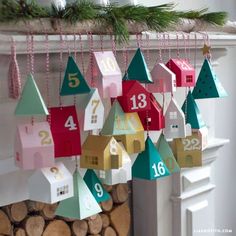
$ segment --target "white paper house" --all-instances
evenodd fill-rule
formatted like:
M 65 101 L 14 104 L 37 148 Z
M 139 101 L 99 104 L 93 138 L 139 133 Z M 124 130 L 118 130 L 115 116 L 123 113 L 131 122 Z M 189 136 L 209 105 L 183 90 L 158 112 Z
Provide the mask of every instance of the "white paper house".
M 77 106 L 77 113 L 80 125 L 81 125 L 82 130 L 87 131 L 89 130 L 100 129 L 103 127 L 104 117 L 104 106 L 100 96 L 97 89 L 91 89 L 90 93 L 84 95 L 80 95 L 78 99 Z
M 152 78 L 154 83 L 148 86 L 149 92 L 156 93 L 168 93 L 166 92 L 174 93 L 172 92 L 176 91 L 176 76 L 166 65 L 162 63 L 159 63 L 155 65 L 151 72 Z
M 132 179 L 132 171 L 131 173 L 132 165 L 131 160 L 128 154 L 125 150 L 123 150 L 122 157 L 122 167 L 118 169 L 113 169 L 105 171 L 101 170 L 97 170 L 96 173 L 97 175 L 100 179 L 103 184 L 112 185 L 118 184 L 121 183 L 128 183 L 126 182 Z
M 185 116 L 183 112 L 173 97 L 172 97 L 165 114 L 165 129 L 164 127 L 163 132 L 164 134 L 166 139 L 181 138 L 191 135 L 191 127 L 189 124 L 185 124 Z
M 32 200 L 52 204 L 59 201 L 72 197 L 74 193 L 73 188 L 73 178 L 71 174 L 67 169 L 62 162 L 57 162 L 54 167 L 43 168 L 40 170 L 35 171 L 33 175 L 28 179 L 29 193 L 29 199 Z

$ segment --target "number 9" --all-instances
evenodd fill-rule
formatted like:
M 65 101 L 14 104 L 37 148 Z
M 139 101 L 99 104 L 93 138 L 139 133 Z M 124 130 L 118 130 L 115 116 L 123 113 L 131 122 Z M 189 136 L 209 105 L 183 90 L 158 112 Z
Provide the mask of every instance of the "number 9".
M 95 189 L 97 193 L 97 195 L 98 197 L 102 197 L 103 195 L 103 191 L 102 186 L 98 183 L 95 184 Z

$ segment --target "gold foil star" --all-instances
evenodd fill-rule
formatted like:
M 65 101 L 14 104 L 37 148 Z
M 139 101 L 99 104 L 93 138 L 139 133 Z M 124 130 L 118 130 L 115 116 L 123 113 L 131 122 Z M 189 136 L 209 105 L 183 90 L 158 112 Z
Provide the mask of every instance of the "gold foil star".
M 211 47 L 206 44 L 204 44 L 204 47 L 202 49 L 203 55 L 209 54 L 210 52 Z

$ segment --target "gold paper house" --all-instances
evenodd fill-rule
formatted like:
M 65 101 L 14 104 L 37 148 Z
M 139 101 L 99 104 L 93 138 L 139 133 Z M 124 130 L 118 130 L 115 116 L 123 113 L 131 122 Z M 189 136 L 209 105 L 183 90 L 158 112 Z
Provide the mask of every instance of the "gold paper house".
M 89 135 L 85 141 L 82 147 L 82 154 L 80 158 L 80 168 L 96 169 L 100 170 L 119 169 L 122 165 L 122 148 L 115 139 L 111 136 L 110 136 Z
M 135 133 L 119 135 L 114 135 L 114 137 L 117 141 L 118 142 L 122 142 L 128 154 L 138 153 L 143 151 L 145 148 L 144 129 L 140 120 L 138 113 L 134 112 L 135 113 L 126 113 L 125 116 L 126 120 L 129 121 Z

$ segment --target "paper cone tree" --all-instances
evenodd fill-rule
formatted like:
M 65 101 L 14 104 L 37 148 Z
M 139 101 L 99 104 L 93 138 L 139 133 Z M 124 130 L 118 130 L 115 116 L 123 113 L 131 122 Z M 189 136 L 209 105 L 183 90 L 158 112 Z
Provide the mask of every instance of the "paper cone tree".
M 227 94 L 221 83 L 214 72 L 212 67 L 209 62 L 208 59 L 205 59 L 199 75 L 198 78 L 196 86 L 193 91 L 193 97 L 196 99 L 212 98 L 225 97 L 227 96 Z
M 16 107 L 15 111 L 15 115 L 20 116 L 29 116 L 44 115 L 48 115 L 49 113 L 39 90 L 35 81 L 34 80 L 33 76 L 30 74 L 27 79 L 22 92 L 21 97 Z
M 202 116 L 196 103 L 191 92 L 190 90 L 185 101 L 182 107 L 183 112 L 186 114 L 186 123 L 187 123 L 191 124 L 191 128 L 194 129 L 199 129 L 205 126 L 205 124 L 202 118 Z
M 74 192 L 74 196 L 71 198 L 66 199 L 60 202 L 59 206 L 56 210 L 56 215 L 75 219 L 83 219 L 101 212 L 101 209 L 96 200 L 93 196 L 86 184 L 80 175 L 78 171 L 75 171 L 74 176 L 73 174 Z
M 143 55 L 140 49 L 141 48 L 138 48 L 128 68 L 128 80 L 136 80 L 140 82 L 141 83 L 153 83 L 150 72 L 148 68 Z
M 160 154 L 155 147 L 153 143 L 149 137 L 147 137 L 145 144 L 145 150 L 138 155 L 132 167 L 132 175 L 134 178 L 138 178 L 150 180 L 154 180 L 163 177 L 170 175 L 170 173 L 168 169 L 164 163 L 160 155 Z
M 159 152 L 162 158 L 162 159 L 167 167 L 170 173 L 175 173 L 180 171 L 180 168 L 178 164 L 177 163 L 171 148 L 164 136 L 165 135 L 161 134 L 157 143 L 157 149 Z
M 130 122 L 125 115 L 125 114 L 118 101 L 116 99 L 113 104 L 107 118 L 101 131 L 101 135 L 116 135 L 127 134 L 131 134 L 135 133 L 135 129 L 134 131 Z
M 110 196 L 104 188 L 101 182 L 98 178 L 94 171 L 92 169 L 88 169 L 85 174 L 84 178 L 83 178 L 88 187 L 96 200 L 98 203 L 109 200 L 110 198 Z
M 61 96 L 88 93 L 90 92 L 90 88 L 84 78 L 79 69 L 72 56 L 69 56 L 67 64 L 66 72 L 65 73 L 63 82 L 60 93 Z

